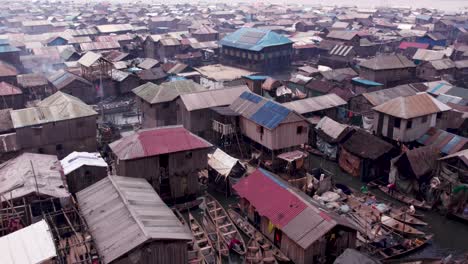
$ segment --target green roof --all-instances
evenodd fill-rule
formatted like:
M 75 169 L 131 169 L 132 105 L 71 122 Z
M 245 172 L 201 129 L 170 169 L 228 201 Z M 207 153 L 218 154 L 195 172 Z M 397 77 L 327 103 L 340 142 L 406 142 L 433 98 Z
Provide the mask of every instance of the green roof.
M 266 47 L 277 46 L 289 44 L 292 44 L 292 41 L 286 37 L 270 30 L 265 30 L 253 28 L 241 28 L 236 31 L 228 35 L 221 40 L 220 43 L 222 46 L 226 46 L 254 51 L 259 51 Z

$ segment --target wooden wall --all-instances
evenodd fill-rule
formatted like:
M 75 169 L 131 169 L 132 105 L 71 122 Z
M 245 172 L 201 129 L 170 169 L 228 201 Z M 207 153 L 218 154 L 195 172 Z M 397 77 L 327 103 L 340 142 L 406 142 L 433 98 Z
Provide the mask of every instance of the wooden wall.
M 273 130 L 263 129 L 263 136 L 261 133 L 260 126 L 253 122 L 241 116 L 240 123 L 241 131 L 245 136 L 271 150 L 278 150 L 292 147 L 301 145 L 308 142 L 308 128 L 309 126 L 307 122 L 302 120 L 298 122 L 294 122 L 286 123 L 281 124 Z M 297 134 L 297 126 L 302 126 L 302 134 Z
M 20 148 L 33 152 L 42 152 L 46 154 L 55 154 L 59 156 L 59 158 L 63 157 L 74 151 L 85 151 L 92 152 L 96 151 L 96 116 L 89 116 L 91 117 L 86 117 L 55 122 L 47 123 L 41 126 L 31 127 L 25 127 L 16 129 L 17 138 Z
M 74 194 L 83 189 L 93 184 L 107 176 L 107 167 L 83 166 L 65 176 L 67 182 L 68 188 L 70 193 Z
M 177 240 L 162 240 L 156 241 L 140 246 L 116 260 L 111 263 L 116 264 L 131 264 L 135 263 L 142 264 L 184 264 L 188 263 L 188 256 L 187 241 Z

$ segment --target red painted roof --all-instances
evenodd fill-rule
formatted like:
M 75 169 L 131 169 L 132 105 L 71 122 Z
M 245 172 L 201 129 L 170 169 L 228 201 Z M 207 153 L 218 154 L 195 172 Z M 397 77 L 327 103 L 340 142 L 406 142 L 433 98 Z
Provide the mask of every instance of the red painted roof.
M 404 50 L 411 47 L 413 48 L 417 48 L 426 49 L 429 47 L 429 44 L 425 43 L 409 42 L 401 42 L 399 46 L 399 49 L 403 49 Z
M 120 160 L 128 160 L 165 154 L 212 147 L 212 145 L 203 139 L 191 133 L 181 126 L 171 126 L 151 129 L 141 130 L 114 142 L 109 145 L 112 150 Z
M 22 93 L 21 89 L 17 87 L 5 82 L 1 82 L 0 85 L 0 96 L 17 95 Z
M 285 183 L 281 182 L 276 179 L 268 172 L 262 169 L 258 169 L 247 177 L 239 181 L 233 188 L 238 192 L 239 196 L 248 200 L 253 205 L 260 215 L 267 217 L 274 225 L 281 227 L 285 226 L 299 214 L 306 209 L 307 205 L 287 189 L 288 187 Z

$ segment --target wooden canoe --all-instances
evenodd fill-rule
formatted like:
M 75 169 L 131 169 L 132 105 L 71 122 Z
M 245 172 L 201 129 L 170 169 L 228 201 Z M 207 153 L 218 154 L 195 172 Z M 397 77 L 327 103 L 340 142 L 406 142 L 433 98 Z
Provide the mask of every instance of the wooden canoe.
M 431 206 L 424 201 L 420 201 L 397 192 L 396 191 L 391 194 L 389 193 L 389 189 L 385 186 L 383 186 L 379 185 L 379 189 L 391 197 L 399 201 L 408 205 L 412 205 L 416 208 L 422 210 L 430 210 Z
M 411 215 L 407 212 L 398 211 L 398 210 L 391 209 L 388 214 L 391 217 L 401 222 L 412 225 L 421 226 L 427 226 L 427 223 Z
M 255 239 L 250 239 L 247 245 L 246 259 L 246 263 L 251 264 L 259 264 L 263 263 L 263 257 L 262 252 L 258 243 Z
M 225 241 L 219 241 L 219 244 L 218 241 L 219 237 L 216 228 L 212 222 L 211 221 L 206 215 L 204 215 L 202 221 L 202 223 L 207 233 L 212 245 L 214 246 L 217 251 L 218 252 L 224 257 L 228 257 L 229 255 L 229 250 L 227 246 L 224 242 Z
M 190 228 L 195 240 L 195 242 L 202 254 L 206 264 L 215 264 L 217 263 L 215 255 L 214 249 L 210 241 L 206 232 L 194 217 L 189 212 L 189 218 Z
M 232 209 L 228 209 L 228 213 L 233 222 L 236 224 L 239 229 L 252 239 L 254 239 L 261 245 L 263 252 L 271 251 L 273 255 L 278 261 L 284 262 L 288 262 L 291 260 L 283 253 L 266 237 L 245 219 L 238 213 Z M 270 259 L 268 259 L 264 262 L 272 263 Z
M 397 232 L 405 235 L 416 236 L 421 236 L 425 235 L 425 233 L 407 224 L 401 222 L 391 217 L 384 215 L 381 217 L 381 221 L 383 225 Z
M 226 245 L 229 245 L 232 240 L 234 239 L 240 242 L 240 248 L 232 247 L 233 251 L 240 255 L 244 255 L 246 251 L 246 245 L 241 235 L 223 207 L 221 205 L 215 198 L 208 194 L 207 194 L 205 199 L 206 207 L 206 212 L 215 226 L 222 238 L 222 239 Z
M 201 251 L 195 242 L 194 238 L 192 241 L 188 242 L 187 241 L 188 259 L 188 263 L 191 264 L 201 264 L 205 263 L 205 261 Z M 188 231 L 190 231 L 190 229 L 186 222 L 185 218 L 182 215 L 177 209 L 173 208 L 172 209 L 172 210 L 178 219 L 187 230 Z
M 377 250 L 376 252 L 380 259 L 383 260 L 395 258 L 403 256 L 413 252 L 421 248 L 426 245 L 432 239 L 433 235 L 429 235 L 424 237 L 406 240 L 402 243 L 390 247 Z
M 174 206 L 178 211 L 182 212 L 193 209 L 194 208 L 199 206 L 203 201 L 202 199 L 195 199 L 195 200 L 184 203 L 179 204 L 175 204 Z

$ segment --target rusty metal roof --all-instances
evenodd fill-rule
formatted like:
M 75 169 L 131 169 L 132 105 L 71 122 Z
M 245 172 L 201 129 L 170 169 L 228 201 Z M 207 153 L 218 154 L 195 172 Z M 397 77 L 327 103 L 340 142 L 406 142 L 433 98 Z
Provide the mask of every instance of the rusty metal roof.
M 93 51 L 87 51 L 78 61 L 78 63 L 86 67 L 90 67 L 91 66 L 99 60 L 102 56 L 101 54 L 92 52 Z
M 367 68 L 374 70 L 385 70 L 392 69 L 413 68 L 417 66 L 411 61 L 404 56 L 402 55 L 379 55 L 371 59 L 366 60 L 360 63 L 361 68 L 362 67 Z
M 184 151 L 208 148 L 213 147 L 210 143 L 199 137 L 193 134 L 181 126 L 166 126 L 168 127 L 163 127 L 141 130 L 135 132 L 116 141 L 112 142 L 109 146 L 119 160 L 130 160 L 139 158 L 148 157 Z
M 133 89 L 132 91 L 139 97 L 151 104 L 154 104 L 171 101 L 183 94 L 191 93 L 206 90 L 204 87 L 190 80 L 178 80 L 180 81 L 175 81 L 163 83 L 159 85 L 149 82 Z
M 443 153 L 446 154 L 452 154 L 457 152 L 468 147 L 468 138 L 467 138 L 454 134 L 448 132 L 437 128 L 431 127 L 421 138 L 417 139 L 417 142 L 424 145 L 433 145 Z
M 109 263 L 145 243 L 156 240 L 185 240 L 189 241 L 193 238 L 189 231 L 183 226 L 174 214 L 161 199 L 153 188 L 145 179 L 115 176 L 109 176 L 77 193 L 77 198 L 82 214 L 88 224 L 98 250 L 104 263 Z
M 405 119 L 409 119 L 417 117 L 422 116 L 428 115 L 440 112 L 451 110 L 451 108 L 443 103 L 434 98 L 426 93 L 421 93 L 415 95 L 404 97 L 398 97 L 384 103 L 373 108 L 375 111 L 379 112 L 396 117 Z
M 22 92 L 21 89 L 20 89 L 17 87 L 5 82 L 0 82 L 0 96 L 18 95 L 23 93 Z
M 401 85 L 395 87 L 376 91 L 367 93 L 363 93 L 362 96 L 366 98 L 373 106 L 377 106 L 390 100 L 399 97 L 404 97 L 414 95 L 416 95 L 418 91 L 411 86 L 409 85 Z
M 14 127 L 18 128 L 43 124 L 53 122 L 97 115 L 93 108 L 84 103 L 77 98 L 59 91 L 43 100 L 35 107 L 20 109 L 11 111 L 11 116 Z
M 240 86 L 232 87 L 221 89 L 214 89 L 198 92 L 184 94 L 180 96 L 181 99 L 185 106 L 188 111 L 192 111 L 202 109 L 221 106 L 226 106 L 231 105 L 233 101 L 237 99 L 243 92 L 249 91 L 249 88 L 245 85 Z
M 328 109 L 344 105 L 346 105 L 346 101 L 337 95 L 333 93 L 325 95 L 298 100 L 282 104 L 286 107 L 300 114 L 311 113 Z

